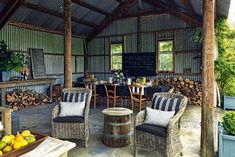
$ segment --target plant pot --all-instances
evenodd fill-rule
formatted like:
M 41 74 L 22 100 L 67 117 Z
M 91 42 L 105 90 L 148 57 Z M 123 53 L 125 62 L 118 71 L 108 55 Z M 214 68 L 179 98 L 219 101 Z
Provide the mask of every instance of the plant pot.
M 1 82 L 5 81 L 9 81 L 10 79 L 10 71 L 0 71 L 0 80 Z
M 225 109 L 235 109 L 235 97 L 229 96 L 224 96 L 224 104 L 223 102 L 224 106 L 223 104 L 224 108 Z
M 229 134 L 225 131 L 220 123 L 218 124 L 219 144 L 219 157 L 235 157 L 235 136 Z

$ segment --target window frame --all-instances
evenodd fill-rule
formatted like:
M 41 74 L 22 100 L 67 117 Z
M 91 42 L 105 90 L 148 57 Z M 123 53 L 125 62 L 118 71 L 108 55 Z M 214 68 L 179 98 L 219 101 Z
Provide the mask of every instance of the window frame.
M 112 69 L 112 57 L 115 56 L 121 56 L 122 58 L 124 51 L 124 42 L 118 41 L 120 42 L 110 42 L 109 45 L 109 50 L 110 58 L 109 56 L 110 60 L 110 64 L 109 68 L 110 66 L 110 71 L 113 72 L 117 71 L 122 70 L 122 68 L 120 69 Z M 116 45 L 114 44 L 121 44 L 122 46 L 122 53 L 114 54 L 112 54 L 112 45 Z
M 157 72 L 160 73 L 175 73 L 175 44 L 174 39 L 169 38 L 171 39 L 165 39 L 157 40 Z M 171 71 L 160 70 L 160 56 L 161 52 L 172 52 L 173 56 L 173 67 Z M 160 42 L 168 42 L 166 41 L 171 41 L 173 45 L 172 50 L 173 51 L 160 51 Z

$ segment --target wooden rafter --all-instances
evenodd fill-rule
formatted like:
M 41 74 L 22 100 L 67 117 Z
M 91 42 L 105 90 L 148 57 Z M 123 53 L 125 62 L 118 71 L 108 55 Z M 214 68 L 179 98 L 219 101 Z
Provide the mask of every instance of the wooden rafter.
M 136 0 L 126 0 L 126 1 L 122 3 L 112 12 L 110 16 L 106 16 L 106 17 L 97 28 L 97 30 L 93 31 L 87 38 L 87 42 L 91 41 L 92 39 L 102 31 L 114 21 L 121 17 L 122 14 L 129 9 L 130 5 Z
M 119 3 L 125 3 L 121 0 L 115 0 Z
M 7 22 L 17 9 L 21 6 L 24 1 L 25 0 L 10 0 L 6 2 L 5 5 L 5 6 L 0 13 L 0 29 L 2 29 L 2 28 Z
M 54 16 L 61 18 L 64 18 L 64 14 L 62 13 L 57 12 L 53 10 L 48 9 L 42 6 L 36 5 L 26 2 L 23 5 L 26 7 L 31 9 L 34 10 L 48 14 Z M 95 28 L 97 27 L 97 25 L 93 23 L 86 21 L 82 19 L 77 19 L 79 18 L 72 17 L 72 21 L 78 23 L 89 26 Z
M 63 32 L 59 31 L 46 28 L 37 26 L 35 25 L 25 23 L 13 21 L 11 21 L 6 24 L 14 26 L 28 29 L 35 30 L 43 32 L 55 34 L 61 35 L 65 34 Z M 77 35 L 74 34 L 73 37 L 77 38 L 81 38 L 81 36 Z
M 188 8 L 188 12 L 189 10 L 192 14 L 193 15 L 197 15 L 197 14 L 194 9 L 190 1 L 191 0 L 181 0 L 182 4 L 186 7 L 187 10 Z
M 133 18 L 139 16 L 144 16 L 155 15 L 162 14 L 165 12 L 162 10 L 148 9 L 144 10 L 139 11 L 141 12 L 135 13 L 127 13 L 120 17 L 120 19 L 131 18 Z
M 91 10 L 99 13 L 107 16 L 108 14 L 109 16 L 109 13 L 96 7 L 85 2 L 81 0 L 72 0 L 72 2 L 79 5 Z
M 180 19 L 181 20 L 191 24 L 191 25 L 196 26 L 202 26 L 202 22 L 195 18 L 181 12 L 181 10 L 174 6 L 171 6 L 164 4 L 159 0 L 142 0 L 145 2 L 157 8 L 160 7 L 164 9 L 166 13 L 168 13 Z

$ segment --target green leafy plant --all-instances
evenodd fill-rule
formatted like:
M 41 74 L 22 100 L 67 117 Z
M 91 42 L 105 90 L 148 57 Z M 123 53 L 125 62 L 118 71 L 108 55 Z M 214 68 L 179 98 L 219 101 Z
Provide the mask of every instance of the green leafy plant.
M 228 111 L 230 112 L 226 112 L 223 118 L 223 120 L 222 125 L 226 132 L 228 132 L 230 134 L 235 135 L 235 111 Z
M 193 42 L 197 44 L 201 44 L 202 42 L 202 28 L 196 28 L 196 29 L 193 34 L 192 37 Z
M 235 30 L 229 26 L 227 19 L 227 18 L 222 16 L 217 19 L 216 24 L 215 32 L 216 40 L 218 44 L 218 58 L 215 62 L 215 68 L 216 80 L 222 93 L 222 95 L 226 94 L 227 95 L 235 95 L 235 86 L 232 84 L 235 84 L 235 50 L 234 52 L 235 46 Z M 202 28 L 197 28 L 194 32 L 192 36 L 193 43 L 200 44 L 202 43 Z
M 21 70 L 25 62 L 25 58 L 23 54 L 19 53 L 15 53 L 11 51 L 9 51 L 7 50 L 7 46 L 5 42 L 3 41 L 1 41 L 0 44 L 0 71 L 9 71 L 14 70 L 18 72 Z

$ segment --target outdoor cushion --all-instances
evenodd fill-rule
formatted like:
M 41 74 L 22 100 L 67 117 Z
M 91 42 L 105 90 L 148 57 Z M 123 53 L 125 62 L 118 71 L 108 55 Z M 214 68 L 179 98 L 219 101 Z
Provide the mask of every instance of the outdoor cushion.
M 85 102 L 60 102 L 60 110 L 59 117 L 74 116 L 83 116 L 84 112 L 85 104 Z
M 65 102 L 85 102 L 86 100 L 87 93 L 81 93 L 83 92 L 78 93 L 70 92 L 63 92 L 62 95 L 62 101 Z
M 84 117 L 80 116 L 68 116 L 66 117 L 57 117 L 53 119 L 54 122 L 61 123 L 83 123 L 84 121 Z
M 165 127 L 163 127 L 155 125 L 143 123 L 143 124 L 136 126 L 136 130 L 142 131 L 145 132 L 158 136 L 165 138 L 167 137 L 167 128 Z
M 177 113 L 179 111 L 182 99 L 180 98 L 169 98 L 163 97 L 156 95 L 154 95 L 152 101 L 152 108 L 155 109 L 165 111 L 175 111 Z
M 172 117 L 174 116 L 175 112 L 176 111 L 163 111 L 154 109 L 147 107 L 146 108 L 146 114 L 144 123 L 153 124 L 158 126 L 167 127 Z

